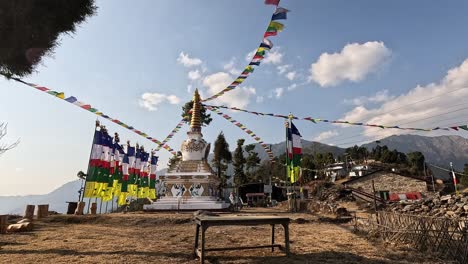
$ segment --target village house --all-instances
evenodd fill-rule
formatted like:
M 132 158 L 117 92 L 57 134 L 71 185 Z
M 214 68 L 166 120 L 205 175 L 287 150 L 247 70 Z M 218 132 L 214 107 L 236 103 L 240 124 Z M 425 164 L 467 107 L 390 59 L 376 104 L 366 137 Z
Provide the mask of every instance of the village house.
M 374 182 L 375 193 L 382 197 L 383 199 L 387 200 L 391 197 L 400 197 L 397 199 L 416 199 L 409 196 L 415 195 L 418 198 L 428 192 L 427 182 L 423 179 L 412 176 L 401 175 L 394 172 L 382 170 L 379 170 L 360 177 L 354 177 L 351 179 L 342 183 L 346 187 L 356 189 L 371 194 L 373 193 L 373 184 Z

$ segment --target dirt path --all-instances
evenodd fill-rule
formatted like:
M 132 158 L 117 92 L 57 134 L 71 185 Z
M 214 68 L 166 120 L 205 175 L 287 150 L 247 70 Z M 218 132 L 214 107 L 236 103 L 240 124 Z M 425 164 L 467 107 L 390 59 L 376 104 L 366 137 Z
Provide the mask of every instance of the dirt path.
M 110 215 L 77 217 L 73 216 L 55 216 L 36 224 L 36 229 L 32 233 L 0 235 L 0 263 L 151 263 L 200 263 L 192 258 L 192 250 L 195 226 L 190 222 L 191 214 L 155 213 L 153 214 L 114 214 Z M 302 224 L 292 223 L 290 227 L 292 257 L 286 259 L 281 252 L 271 253 L 269 249 L 242 251 L 209 252 L 207 263 L 357 263 L 445 263 L 428 256 L 419 254 L 410 250 L 394 249 L 373 243 L 349 231 L 347 227 L 328 223 L 320 223 L 315 216 L 303 214 L 292 215 L 265 210 L 248 210 L 241 214 L 276 214 L 287 215 L 294 219 L 301 217 L 308 221 Z M 208 247 L 265 244 L 269 244 L 270 226 L 259 226 L 257 227 L 214 227 L 207 230 Z M 277 242 L 284 239 L 282 230 L 277 230 Z

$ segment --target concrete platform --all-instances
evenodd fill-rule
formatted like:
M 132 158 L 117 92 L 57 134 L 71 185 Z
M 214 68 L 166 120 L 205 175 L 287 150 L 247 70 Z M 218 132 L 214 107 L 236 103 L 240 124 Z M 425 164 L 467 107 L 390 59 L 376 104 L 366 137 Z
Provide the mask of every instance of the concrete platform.
M 168 197 L 164 197 L 148 205 L 144 205 L 143 208 L 144 211 L 171 211 L 184 210 L 188 211 L 203 210 L 224 210 L 228 208 L 230 204 L 223 201 L 219 201 L 214 197 L 198 197 L 186 198 Z

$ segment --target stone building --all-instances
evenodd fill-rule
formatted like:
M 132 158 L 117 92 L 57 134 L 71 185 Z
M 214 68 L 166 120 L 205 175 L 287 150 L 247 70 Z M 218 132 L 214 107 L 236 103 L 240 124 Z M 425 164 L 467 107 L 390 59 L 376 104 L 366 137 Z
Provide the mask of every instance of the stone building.
M 401 194 L 415 192 L 425 193 L 428 191 L 426 181 L 423 179 L 407 176 L 402 175 L 392 172 L 380 170 L 373 172 L 361 177 L 354 178 L 342 183 L 344 186 L 362 190 L 363 191 L 369 193 L 373 193 L 372 180 L 374 180 L 375 192 L 388 192 L 391 194 Z

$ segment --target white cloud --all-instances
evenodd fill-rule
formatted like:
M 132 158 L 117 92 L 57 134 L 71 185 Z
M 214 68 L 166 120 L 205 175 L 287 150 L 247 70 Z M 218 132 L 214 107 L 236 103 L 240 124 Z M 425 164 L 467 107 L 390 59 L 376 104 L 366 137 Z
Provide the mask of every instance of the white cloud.
M 321 133 L 314 138 L 313 137 L 313 141 L 321 142 L 322 141 L 339 135 L 338 131 L 334 130 L 330 130 Z
M 240 70 L 235 68 L 236 59 L 233 56 L 230 61 L 223 66 L 224 70 L 228 71 L 230 74 L 234 75 L 238 75 L 242 72 Z
M 277 88 L 274 90 L 274 94 L 277 99 L 281 98 L 284 92 L 284 88 Z
M 468 98 L 468 58 L 462 64 L 457 67 L 450 69 L 445 77 L 437 83 L 431 83 L 425 86 L 417 86 L 406 93 L 391 99 L 380 106 L 375 108 L 367 108 L 363 106 L 359 106 L 344 115 L 343 120 L 356 121 L 364 121 L 368 123 L 388 125 L 398 125 L 402 127 L 412 127 L 431 128 L 439 126 L 446 126 L 458 124 L 462 121 L 466 121 L 467 110 L 462 110 L 451 113 L 446 113 L 459 109 L 463 109 L 463 98 Z M 393 134 L 409 133 L 410 131 L 390 129 L 365 128 L 364 135 L 371 137 L 381 137 Z M 424 99 L 435 97 L 436 98 L 429 100 Z M 440 115 L 444 113 L 448 114 Z
M 220 97 L 214 100 L 224 105 L 237 107 L 242 108 L 246 106 L 250 103 L 251 98 L 256 95 L 256 90 L 254 87 L 245 86 L 241 87 L 237 87 L 235 90 L 230 91 L 228 95 Z M 225 72 L 219 72 L 206 76 L 203 80 L 203 84 L 207 89 L 207 94 L 211 95 L 216 93 L 227 87 L 232 82 L 234 77 L 229 74 Z
M 269 63 L 276 65 L 280 64 L 282 61 L 283 54 L 278 50 L 280 49 L 274 49 L 268 52 L 267 51 L 265 58 L 261 61 L 266 64 L 271 64 Z
M 340 53 L 332 53 L 334 54 L 325 53 L 321 54 L 318 60 L 311 65 L 310 72 L 311 74 L 310 79 L 316 82 L 323 87 L 335 86 L 347 80 L 349 81 L 356 82 L 363 80 L 368 74 L 377 70 L 388 60 L 391 55 L 391 51 L 381 42 L 374 41 L 361 44 L 357 43 L 347 44 Z
M 15 168 L 15 172 L 19 172 L 17 173 L 24 171 L 24 168 L 20 167 L 16 167 L 18 168 Z
M 182 101 L 177 96 L 173 95 L 169 95 L 158 93 L 144 93 L 139 101 L 139 105 L 145 109 L 149 111 L 156 111 L 161 103 L 167 102 L 171 104 L 178 104 Z
M 296 83 L 294 83 L 289 86 L 287 88 L 288 91 L 292 91 L 296 89 L 298 86 Z
M 198 69 L 196 70 L 189 71 L 188 76 L 189 79 L 193 81 L 198 79 L 201 78 L 201 75 Z
M 256 101 L 258 103 L 262 103 L 264 101 L 264 97 L 262 96 L 257 96 Z
M 296 72 L 294 71 L 290 71 L 292 72 L 288 72 L 286 75 L 286 78 L 290 80 L 291 81 L 293 81 L 294 80 L 296 76 Z
M 202 64 L 202 60 L 198 58 L 190 58 L 189 55 L 183 52 L 180 52 L 178 59 L 177 57 L 177 62 L 178 62 L 186 67 L 190 67 L 195 66 Z
M 190 83 L 188 86 L 187 84 L 187 91 L 188 93 L 192 93 L 193 89 L 193 87 Z
M 277 69 L 279 74 L 283 74 L 286 73 L 287 70 L 293 66 L 289 64 L 284 64 L 286 65 L 281 65 L 277 66 Z
M 394 97 L 389 95 L 389 91 L 387 90 L 381 90 L 383 91 L 378 91 L 375 95 L 367 97 L 366 96 L 362 96 L 351 99 L 346 99 L 345 98 L 344 103 L 353 105 L 357 106 L 362 105 L 364 105 L 368 103 L 376 103 L 385 102 L 394 98 Z
M 250 62 L 257 51 L 257 49 L 254 49 L 245 56 L 245 60 L 248 62 Z

